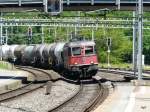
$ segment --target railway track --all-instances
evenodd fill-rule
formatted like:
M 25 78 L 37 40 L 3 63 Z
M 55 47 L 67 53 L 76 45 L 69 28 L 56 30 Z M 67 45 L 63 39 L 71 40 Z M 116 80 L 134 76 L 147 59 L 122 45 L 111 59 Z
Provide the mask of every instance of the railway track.
M 136 75 L 134 75 L 134 71 L 132 70 L 128 70 L 122 69 L 124 70 L 117 68 L 110 68 L 112 69 L 102 68 L 104 69 L 99 69 L 99 72 L 103 72 L 116 74 L 123 75 L 126 80 L 138 79 L 137 78 L 138 74 L 136 72 Z M 142 78 L 145 79 L 150 79 L 150 71 L 149 70 L 145 70 L 144 69 Z
M 51 75 L 46 72 L 43 71 L 43 70 L 31 68 L 18 66 L 15 68 L 29 72 L 34 76 L 34 80 L 25 84 L 21 87 L 17 89 L 13 90 L 0 94 L 0 102 L 6 101 L 11 99 L 14 98 L 15 98 L 24 94 L 31 92 L 40 88 L 44 86 L 45 86 L 47 81 L 51 80 Z M 46 75 L 43 75 L 44 74 Z
M 83 81 L 80 81 L 80 87 L 77 92 L 73 96 L 69 98 L 65 101 L 56 107 L 48 111 L 51 112 L 73 112 L 71 111 L 76 112 L 88 112 L 92 110 L 96 105 L 96 104 L 101 103 L 102 103 L 107 96 L 108 92 L 108 90 L 102 86 L 100 82 L 96 83 L 95 82 L 93 83 L 88 84 Z
M 102 85 L 100 84 L 102 83 L 98 81 L 99 87 L 98 85 L 99 89 L 98 92 L 95 98 L 92 102 L 88 104 L 89 105 L 85 107 L 82 112 L 89 112 L 93 110 L 96 106 L 96 105 L 100 104 L 105 100 L 109 93 L 108 89 L 107 89 Z

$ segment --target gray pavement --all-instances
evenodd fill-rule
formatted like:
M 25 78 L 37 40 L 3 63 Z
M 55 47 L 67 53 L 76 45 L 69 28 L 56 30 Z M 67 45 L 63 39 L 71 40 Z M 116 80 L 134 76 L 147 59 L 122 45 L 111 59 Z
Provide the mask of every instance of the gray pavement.
M 135 86 L 131 84 L 127 84 L 123 85 L 119 84 L 121 85 L 117 85 L 117 86 L 113 93 L 109 95 L 107 99 L 103 102 L 103 104 L 98 107 L 94 112 L 150 112 L 150 86 Z

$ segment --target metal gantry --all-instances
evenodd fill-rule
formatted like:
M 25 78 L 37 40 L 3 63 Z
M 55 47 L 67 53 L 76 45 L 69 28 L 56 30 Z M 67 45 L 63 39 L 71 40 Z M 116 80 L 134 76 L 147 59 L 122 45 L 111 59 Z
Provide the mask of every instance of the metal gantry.
M 74 27 L 80 28 L 78 27 L 92 28 L 105 28 L 103 27 L 110 28 L 132 28 L 134 24 L 132 18 L 121 19 L 115 18 L 107 18 L 106 20 L 102 18 L 95 19 L 93 18 L 80 18 L 78 21 L 74 18 L 59 18 L 43 19 L 13 19 L 1 18 L 0 24 L 5 27 L 16 26 L 41 26 L 46 27 L 44 26 L 55 27 Z M 143 21 L 143 29 L 150 29 L 150 20 L 146 19 L 144 20 Z
M 88 27 L 86 28 L 90 27 L 94 27 L 103 28 L 104 26 L 110 28 L 132 28 L 133 24 L 133 23 L 132 19 L 118 19 L 116 18 L 104 20 L 103 18 L 99 19 L 88 18 L 84 18 L 77 21 L 75 20 L 77 19 L 71 18 L 59 18 L 43 19 L 13 19 L 1 18 L 0 24 L 3 26 L 9 26 L 7 27 L 12 26 L 45 26 L 62 27 Z M 150 27 L 150 26 L 146 26 L 145 29 L 149 29 Z M 150 24 L 150 21 L 146 21 L 149 22 Z

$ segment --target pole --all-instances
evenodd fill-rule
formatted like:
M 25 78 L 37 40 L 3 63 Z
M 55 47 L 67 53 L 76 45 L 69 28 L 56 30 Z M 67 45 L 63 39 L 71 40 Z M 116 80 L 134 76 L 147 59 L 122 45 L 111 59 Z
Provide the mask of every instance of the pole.
M 0 43 L 2 46 L 2 41 L 3 37 L 2 39 L 3 35 L 2 23 L 0 23 Z M 2 22 L 2 17 L 1 20 Z
M 142 22 L 143 16 L 142 18 L 143 10 L 143 5 L 142 1 L 144 0 L 138 0 L 138 5 L 139 3 L 138 8 L 138 37 L 139 35 L 138 40 L 138 80 L 141 80 L 142 72 L 142 32 L 143 20 Z
M 110 54 L 111 50 L 110 52 L 111 42 L 111 38 L 109 37 L 107 37 L 107 43 L 108 51 L 107 49 L 108 57 L 108 69 L 111 67 L 110 62 Z
M 5 29 L 6 37 L 6 46 L 8 43 L 8 28 Z
M 69 27 L 67 27 L 67 43 L 69 40 Z
M 48 4 L 47 2 L 49 1 L 45 0 L 43 1 L 44 3 L 43 2 L 44 8 L 44 10 L 47 14 L 48 10 L 48 6 L 47 8 Z
M 0 42 L 1 48 L 0 57 L 1 62 L 2 60 L 2 32 L 3 34 L 2 29 L 2 11 L 1 13 L 0 16 L 1 14 L 0 21 Z
M 116 5 L 118 6 L 118 10 L 120 10 L 120 0 L 116 0 Z
M 56 32 L 57 28 L 56 26 L 54 29 L 54 39 L 55 37 L 54 42 L 56 41 L 57 34 L 57 30 Z
M 94 41 L 94 28 L 92 26 L 92 41 Z
M 77 33 L 79 33 L 80 29 L 80 27 L 78 27 L 80 24 L 80 11 L 77 12 L 78 17 L 76 18 L 76 22 L 79 24 L 75 26 L 75 38 L 77 35 Z M 79 34 L 78 34 L 78 35 L 79 35 Z
M 44 30 L 43 26 L 41 26 L 42 34 L 42 45 L 44 42 Z
M 75 32 L 74 34 L 76 38 L 77 32 L 77 27 L 75 25 L 74 31 L 75 29 L 74 33 Z
M 110 46 L 108 44 L 108 52 L 107 50 L 108 54 L 108 70 L 110 67 Z
M 107 44 L 106 42 L 107 48 L 107 66 L 109 70 L 110 67 L 110 52 L 109 39 L 106 35 L 107 31 L 105 23 L 104 25 L 104 36 L 107 40 Z M 106 13 L 105 11 L 104 20 L 106 20 Z
M 135 16 L 136 18 L 135 11 L 133 11 L 133 53 L 132 57 L 133 55 L 132 60 L 133 66 L 134 76 L 136 76 L 137 60 L 137 54 L 136 50 L 137 48 L 137 44 L 136 39 L 137 41 L 136 37 L 137 39 L 137 26 Z
M 28 37 L 27 41 L 28 39 L 28 44 L 31 44 L 32 42 L 32 38 L 33 34 L 32 36 L 33 31 L 32 33 L 32 27 L 29 26 L 28 29 Z

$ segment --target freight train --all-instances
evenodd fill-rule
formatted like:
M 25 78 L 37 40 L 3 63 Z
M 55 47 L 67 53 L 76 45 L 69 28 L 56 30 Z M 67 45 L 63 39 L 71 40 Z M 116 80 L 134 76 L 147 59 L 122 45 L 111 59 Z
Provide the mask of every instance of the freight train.
M 25 45 L 5 45 L 1 46 L 0 50 L 2 55 L 3 60 L 8 60 L 8 61 L 16 64 L 27 65 L 31 66 L 44 68 L 48 69 L 52 69 L 66 76 L 77 78 L 90 78 L 96 74 L 98 69 L 98 63 L 97 56 L 95 48 L 95 42 L 93 41 L 84 41 L 86 40 L 78 41 L 72 41 L 74 40 L 67 42 L 59 42 L 48 44 Z

